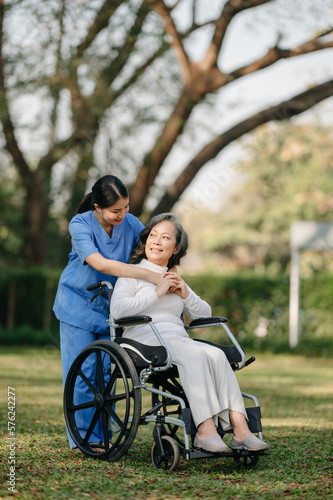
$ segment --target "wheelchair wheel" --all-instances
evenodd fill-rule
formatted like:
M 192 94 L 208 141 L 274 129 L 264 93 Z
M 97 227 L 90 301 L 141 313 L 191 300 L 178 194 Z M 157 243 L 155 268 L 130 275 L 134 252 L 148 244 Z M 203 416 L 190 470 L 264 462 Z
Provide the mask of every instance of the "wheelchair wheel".
M 153 444 L 151 455 L 153 464 L 156 469 L 161 469 L 165 470 L 172 471 L 176 469 L 179 463 L 180 457 L 179 447 L 174 439 L 167 435 L 163 435 L 161 438 L 163 443 L 164 455 L 160 454 L 157 447 L 156 443 Z
M 64 393 L 64 411 L 67 428 L 76 445 L 86 456 L 109 461 L 115 461 L 121 458 L 129 449 L 136 435 L 141 415 L 141 392 L 137 372 L 132 361 L 126 352 L 114 342 L 104 340 L 91 343 L 81 352 L 74 361 L 67 376 Z
M 258 462 L 260 456 L 256 455 L 244 455 L 240 453 L 238 454 L 237 454 L 233 457 L 236 463 L 240 466 L 244 468 L 250 468 L 255 467 Z
M 164 416 L 169 416 L 177 418 L 181 418 L 181 410 L 179 405 L 176 401 L 160 395 L 152 393 L 152 406 L 160 405 L 159 409 Z M 186 402 L 188 401 L 181 385 L 176 378 L 169 378 L 167 379 L 162 376 L 160 379 L 154 380 L 153 385 L 154 388 L 180 397 Z M 185 444 L 182 438 L 177 433 L 179 426 L 168 423 L 164 424 L 165 432 L 178 443 L 181 447 L 185 447 Z

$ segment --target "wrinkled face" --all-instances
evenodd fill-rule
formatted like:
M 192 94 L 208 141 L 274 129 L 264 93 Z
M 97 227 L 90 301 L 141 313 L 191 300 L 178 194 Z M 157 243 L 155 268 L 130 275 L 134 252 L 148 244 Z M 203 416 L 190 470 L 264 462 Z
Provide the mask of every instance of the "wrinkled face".
M 95 214 L 97 218 L 103 227 L 111 226 L 116 226 L 120 224 L 125 217 L 126 214 L 129 210 L 129 198 L 120 198 L 117 202 L 109 207 L 105 208 L 101 208 L 95 203 Z
M 168 221 L 162 221 L 153 227 L 146 241 L 145 249 L 147 260 L 161 266 L 167 266 L 170 258 L 172 255 L 177 253 L 178 249 L 176 245 L 176 228 L 172 222 Z

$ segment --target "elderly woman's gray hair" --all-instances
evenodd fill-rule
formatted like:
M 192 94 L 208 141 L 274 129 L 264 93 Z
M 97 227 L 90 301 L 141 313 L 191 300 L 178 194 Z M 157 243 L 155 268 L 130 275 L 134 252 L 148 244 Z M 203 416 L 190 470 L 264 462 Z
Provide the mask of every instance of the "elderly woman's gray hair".
M 188 246 L 188 237 L 180 222 L 180 218 L 175 213 L 162 213 L 152 218 L 141 232 L 139 238 L 139 244 L 133 252 L 128 263 L 135 264 L 140 263 L 142 259 L 146 258 L 145 247 L 147 239 L 152 229 L 158 224 L 164 221 L 169 221 L 174 224 L 176 231 L 176 239 L 177 253 L 171 256 L 168 263 L 168 267 L 169 269 L 176 265 L 178 265 L 182 257 L 186 254 Z

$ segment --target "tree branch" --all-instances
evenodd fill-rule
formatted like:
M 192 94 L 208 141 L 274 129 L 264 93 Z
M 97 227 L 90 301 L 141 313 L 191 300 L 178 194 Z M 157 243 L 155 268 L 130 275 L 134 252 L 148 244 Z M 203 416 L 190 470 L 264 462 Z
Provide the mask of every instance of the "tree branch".
M 55 85 L 49 85 L 53 99 L 53 107 L 50 114 L 51 131 L 50 132 L 50 143 L 54 145 L 55 137 L 56 126 L 57 116 L 57 112 L 59 101 L 60 95 L 59 84 Z M 59 15 L 59 38 L 57 46 L 56 54 L 57 58 L 56 67 L 56 74 L 59 74 L 60 70 L 61 54 L 61 48 L 64 32 L 64 19 L 66 7 L 66 3 L 65 0 L 62 0 Z
M 93 23 L 92 23 L 86 36 L 82 43 L 77 47 L 77 52 L 76 57 L 81 58 L 86 50 L 87 50 L 92 43 L 100 32 L 108 25 L 110 18 L 122 2 L 122 0 L 105 0 L 103 4 L 97 14 Z
M 169 211 L 192 181 L 201 168 L 209 161 L 216 157 L 227 145 L 263 124 L 272 121 L 276 121 L 285 120 L 304 112 L 323 100 L 333 96 L 333 79 L 322 84 L 318 85 L 279 104 L 268 108 L 258 113 L 243 121 L 217 137 L 203 148 L 190 162 L 184 169 L 173 184 L 168 187 L 153 211 L 152 216 L 160 213 Z
M 178 31 L 170 14 L 171 10 L 164 4 L 163 0 L 148 0 L 152 7 L 159 15 L 163 20 L 165 24 L 165 31 L 171 38 L 170 44 L 173 49 L 178 60 L 185 84 L 186 85 L 190 84 L 192 80 L 191 64 L 182 42 L 182 37 Z
M 164 42 L 155 52 L 152 56 L 145 61 L 141 66 L 137 67 L 130 78 L 125 82 L 123 86 L 112 94 L 109 105 L 114 101 L 121 95 L 138 80 L 138 79 L 144 72 L 153 62 L 170 48 L 168 43 Z
M 276 46 L 268 50 L 267 54 L 256 61 L 234 71 L 227 75 L 223 74 L 225 79 L 225 75 L 228 83 L 248 74 L 250 74 L 270 66 L 279 60 L 298 56 L 333 47 L 333 36 L 331 41 L 322 42 L 321 39 L 333 33 L 333 29 L 330 29 L 296 47 L 289 49 L 282 49 Z
M 131 188 L 131 206 L 134 214 L 138 215 L 142 212 L 145 198 L 167 156 L 171 150 L 180 134 L 181 134 L 194 106 L 200 101 L 203 96 L 231 82 L 233 78 L 228 75 L 223 74 L 217 67 L 207 68 L 198 67 L 195 63 L 192 63 L 191 72 L 192 70 L 193 81 L 190 86 L 184 87 L 183 92 L 176 106 L 165 125 L 151 152 L 147 154 L 138 172 L 137 178 Z M 309 47 L 315 48 L 316 40 L 323 36 L 322 34 L 314 39 L 294 49 L 294 55 L 301 55 L 304 50 L 311 51 Z M 252 4 L 267 1 L 272 0 L 258 0 Z M 276 60 L 272 59 L 269 64 L 273 64 Z M 249 3 L 245 1 L 243 8 L 246 2 L 248 8 Z M 320 43 L 321 49 L 324 44 Z
M 197 0 L 193 0 L 192 7 L 192 25 L 195 25 L 195 21 L 197 16 L 196 17 L 197 9 Z
M 131 56 L 138 37 L 141 32 L 144 21 L 150 11 L 148 6 L 143 2 L 138 11 L 137 15 L 122 47 L 119 48 L 117 57 L 111 61 L 110 65 L 102 71 L 100 76 L 97 82 L 95 94 L 98 94 L 98 89 L 105 87 L 109 87 L 112 83 L 115 80 L 126 64 Z
M 156 142 L 152 150 L 146 155 L 137 175 L 135 182 L 130 189 L 131 211 L 134 215 L 140 215 L 142 211 L 145 199 L 156 178 L 161 167 L 165 159 L 174 145 L 177 139 L 181 134 L 187 120 L 197 102 L 185 89 L 181 95 L 172 113 L 169 118 L 165 123 L 163 130 Z
M 55 163 L 56 163 L 63 158 L 75 147 L 81 144 L 85 146 L 85 143 L 92 143 L 95 138 L 97 133 L 97 129 L 91 129 L 91 134 L 90 136 L 78 128 L 69 138 L 60 142 L 55 143 L 49 150 L 47 154 L 42 157 L 38 163 L 37 170 L 49 172 Z
M 220 17 L 215 23 L 215 31 L 211 43 L 201 64 L 207 68 L 211 68 L 217 65 L 217 61 L 226 33 L 228 27 L 233 18 L 240 12 L 272 1 L 273 0 L 228 0 L 222 10 Z
M 176 0 L 173 6 L 169 8 L 171 9 L 169 10 L 174 10 L 175 8 L 176 7 L 180 4 L 182 0 Z
M 12 122 L 7 97 L 7 91 L 5 83 L 4 66 L 4 58 L 2 50 L 3 49 L 4 35 L 3 31 L 4 13 L 5 9 L 3 0 L 0 0 L 0 106 L 1 114 L 0 119 L 4 132 L 6 149 L 10 154 L 21 176 L 29 178 L 31 173 L 29 166 L 25 159 L 21 150 L 20 149 L 16 138 L 14 126 Z

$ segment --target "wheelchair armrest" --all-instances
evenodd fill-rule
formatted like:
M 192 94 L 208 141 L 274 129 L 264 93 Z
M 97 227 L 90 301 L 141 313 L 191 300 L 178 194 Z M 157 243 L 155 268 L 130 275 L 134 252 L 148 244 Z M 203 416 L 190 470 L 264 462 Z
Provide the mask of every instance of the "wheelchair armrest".
M 240 356 L 240 363 L 235 368 L 235 370 L 241 370 L 245 365 L 246 360 L 244 351 L 226 324 L 227 323 L 227 319 L 223 317 L 209 317 L 207 318 L 199 318 L 193 321 L 187 326 L 184 328 L 187 330 L 204 327 L 217 326 L 219 325 L 223 327 L 230 340 L 238 352 Z
M 118 319 L 115 319 L 115 321 L 119 327 L 127 326 L 131 325 L 148 323 L 152 321 L 152 318 L 149 316 L 139 315 L 137 316 L 128 316 L 122 317 Z
M 198 328 L 202 327 L 215 326 L 222 323 L 226 323 L 227 319 L 223 317 L 208 317 L 206 318 L 199 318 L 191 322 L 186 329 Z

